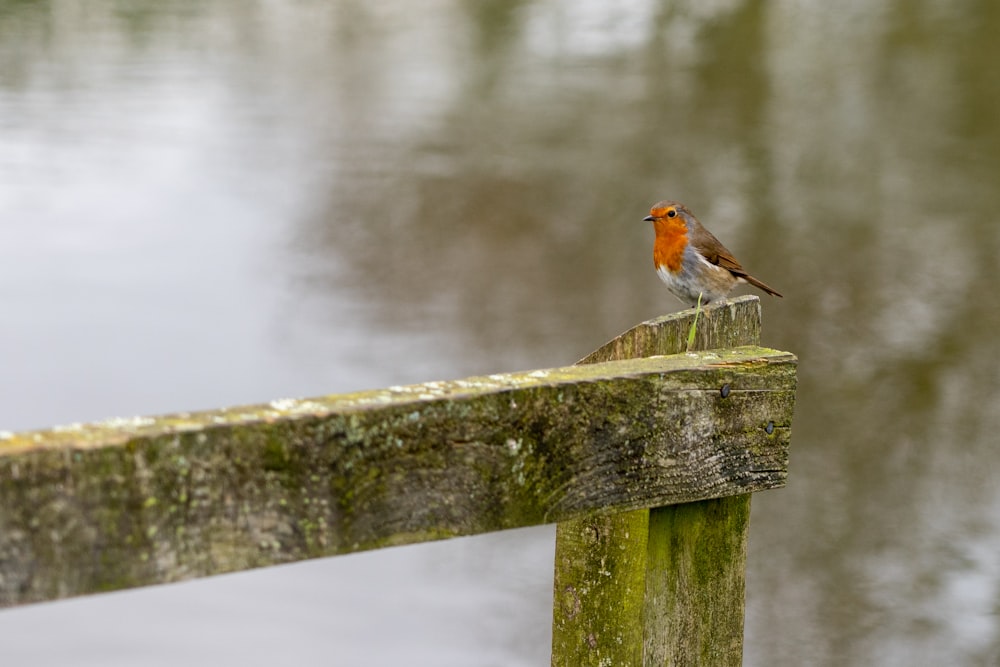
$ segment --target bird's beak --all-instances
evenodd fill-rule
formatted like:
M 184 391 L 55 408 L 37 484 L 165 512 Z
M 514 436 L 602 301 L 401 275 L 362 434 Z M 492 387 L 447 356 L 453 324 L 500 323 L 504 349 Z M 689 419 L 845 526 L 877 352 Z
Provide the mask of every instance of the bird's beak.
M 651 215 L 644 217 L 643 220 L 644 221 L 651 222 L 655 220 L 655 218 Z

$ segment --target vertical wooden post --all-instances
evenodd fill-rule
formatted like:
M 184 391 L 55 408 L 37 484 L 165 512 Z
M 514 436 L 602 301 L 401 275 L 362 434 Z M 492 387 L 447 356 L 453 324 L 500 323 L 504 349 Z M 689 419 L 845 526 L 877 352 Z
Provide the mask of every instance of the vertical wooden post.
M 745 565 L 751 495 L 746 495 L 560 522 L 557 527 L 554 588 L 552 666 L 561 667 L 625 665 L 686 665 L 739 666 L 742 660 Z M 624 333 L 578 363 L 588 363 L 684 352 L 693 311 L 686 311 L 647 322 Z M 701 350 L 760 344 L 760 305 L 758 297 L 746 296 L 712 309 L 710 318 L 699 318 L 695 349 Z
M 649 510 L 641 510 L 558 523 L 555 579 L 553 650 L 552 665 L 641 665 L 643 652 L 643 625 L 635 620 L 644 617 Z
M 650 511 L 645 590 L 644 659 L 635 665 L 684 665 L 737 666 L 742 664 L 746 548 L 749 527 L 750 494 L 659 508 Z

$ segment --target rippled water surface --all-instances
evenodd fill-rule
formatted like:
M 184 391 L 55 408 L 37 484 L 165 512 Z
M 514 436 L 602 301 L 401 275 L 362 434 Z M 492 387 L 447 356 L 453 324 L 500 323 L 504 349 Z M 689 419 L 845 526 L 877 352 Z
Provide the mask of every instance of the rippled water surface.
M 382 1 L 0 2 L 0 431 L 109 417 L 197 409 L 572 362 L 634 323 L 680 307 L 651 270 L 648 207 L 667 196 L 685 201 L 753 273 L 785 293 L 784 300 L 764 298 L 764 343 L 800 355 L 800 378 L 789 487 L 755 496 L 748 577 L 746 665 L 992 665 L 1000 662 L 1000 336 L 1000 303 L 994 281 L 1000 255 L 1000 39 L 1000 5 L 982 1 L 804 2 Z M 325 560 L 180 585 L 0 612 L 0 661 L 5 665 L 254 665 L 318 661 L 347 665 L 547 665 L 553 530 L 542 528 Z

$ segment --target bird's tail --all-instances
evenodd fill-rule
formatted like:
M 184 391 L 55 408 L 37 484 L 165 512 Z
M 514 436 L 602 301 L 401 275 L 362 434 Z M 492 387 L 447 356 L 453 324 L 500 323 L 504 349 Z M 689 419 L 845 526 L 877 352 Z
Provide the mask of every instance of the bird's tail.
M 749 283 L 771 295 L 779 297 L 783 297 L 783 295 L 766 284 L 750 275 L 744 273 L 741 277 Z

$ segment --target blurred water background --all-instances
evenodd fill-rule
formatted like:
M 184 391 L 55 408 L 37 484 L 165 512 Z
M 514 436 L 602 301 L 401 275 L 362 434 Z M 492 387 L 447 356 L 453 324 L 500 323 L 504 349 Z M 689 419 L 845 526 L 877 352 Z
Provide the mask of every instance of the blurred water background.
M 113 416 L 193 410 L 492 372 L 569 364 L 638 321 L 681 308 L 652 273 L 647 208 L 662 197 L 684 200 L 754 274 L 786 294 L 783 300 L 764 297 L 764 343 L 800 355 L 800 378 L 789 486 L 754 497 L 748 576 L 746 665 L 1000 665 L 1000 302 L 994 280 L 1000 261 L 1000 4 L 984 0 L 794 1 L 396 0 L 0 1 L 0 430 L 12 431 Z M 548 665 L 553 529 L 548 527 L 324 560 L 203 581 L 0 612 L 0 665 L 281 665 L 285 664 L 474 666 Z

